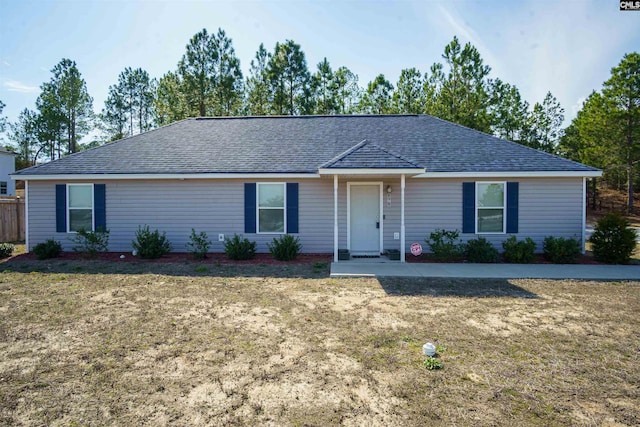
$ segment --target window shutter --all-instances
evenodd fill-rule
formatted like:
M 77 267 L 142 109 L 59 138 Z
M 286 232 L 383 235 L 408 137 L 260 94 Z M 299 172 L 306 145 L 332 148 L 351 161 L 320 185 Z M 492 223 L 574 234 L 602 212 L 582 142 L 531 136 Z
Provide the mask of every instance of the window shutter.
M 106 184 L 94 184 L 94 219 L 95 231 L 107 231 L 106 222 Z
M 244 201 L 245 233 L 256 233 L 256 183 L 244 183 Z
M 507 182 L 507 190 L 506 229 L 506 233 L 518 233 L 518 221 L 519 212 L 518 214 L 519 198 L 519 182 Z
M 66 200 L 66 184 L 56 184 L 56 231 L 60 233 L 65 233 L 67 230 L 66 222 L 67 223 L 66 215 L 67 211 Z
M 299 233 L 299 223 L 298 216 L 299 218 L 298 197 L 298 183 L 286 183 L 286 194 L 287 204 L 286 208 L 287 222 L 287 233 Z
M 463 233 L 475 233 L 475 182 L 463 182 L 463 227 Z

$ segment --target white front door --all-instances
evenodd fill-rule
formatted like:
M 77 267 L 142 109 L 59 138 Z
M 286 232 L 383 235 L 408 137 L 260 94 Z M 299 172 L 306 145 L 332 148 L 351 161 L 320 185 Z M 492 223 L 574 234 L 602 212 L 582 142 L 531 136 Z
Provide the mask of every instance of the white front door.
M 380 235 L 381 227 L 380 204 L 380 192 L 381 186 L 378 184 L 355 185 L 350 185 L 350 219 L 349 223 L 350 231 L 350 251 L 352 255 L 368 256 L 375 256 L 380 255 Z

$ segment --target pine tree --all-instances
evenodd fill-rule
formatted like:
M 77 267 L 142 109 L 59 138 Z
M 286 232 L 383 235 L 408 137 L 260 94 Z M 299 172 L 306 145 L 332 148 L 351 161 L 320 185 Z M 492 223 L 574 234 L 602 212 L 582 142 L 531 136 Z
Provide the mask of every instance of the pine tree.
M 272 113 L 279 115 L 302 115 L 311 114 L 313 107 L 310 86 L 310 75 L 304 53 L 298 44 L 291 40 L 287 40 L 282 44 L 277 42 L 273 52 L 269 57 L 267 73 L 273 98 L 272 105 Z
M 366 114 L 388 114 L 392 112 L 392 101 L 391 96 L 393 89 L 393 85 L 387 80 L 383 74 L 379 74 L 374 80 L 369 83 L 365 92 L 363 95 L 359 105 L 359 112 Z

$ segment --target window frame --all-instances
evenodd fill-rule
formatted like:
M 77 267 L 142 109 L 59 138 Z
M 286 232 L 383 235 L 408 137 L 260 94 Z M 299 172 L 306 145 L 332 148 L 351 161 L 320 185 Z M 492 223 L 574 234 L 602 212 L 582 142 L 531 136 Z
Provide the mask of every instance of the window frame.
M 256 234 L 275 235 L 280 235 L 287 234 L 287 182 L 256 182 Z M 260 207 L 260 187 L 263 185 L 281 185 L 283 188 L 283 207 Z M 283 231 L 260 231 L 260 210 L 282 210 L 283 214 Z
M 8 195 L 8 181 L 0 181 L 0 195 Z
M 86 207 L 79 208 L 70 206 L 70 187 L 78 187 L 82 186 L 91 188 L 91 230 L 85 230 L 88 231 L 95 231 L 95 204 L 94 185 L 91 183 L 73 183 L 66 185 L 66 219 L 67 233 L 76 233 L 78 232 L 70 229 L 71 221 L 71 210 L 88 210 L 88 208 Z
M 490 235 L 501 235 L 506 234 L 507 220 L 507 181 L 475 181 L 475 234 Z M 479 194 L 479 185 L 490 185 L 493 184 L 498 184 L 502 185 L 503 191 L 503 207 L 493 206 L 492 207 L 486 206 L 480 207 L 478 202 Z M 490 232 L 484 231 L 479 231 L 479 216 L 478 214 L 479 210 L 488 210 L 490 209 L 494 210 L 498 209 L 502 209 L 503 213 L 502 230 L 498 232 L 494 231 Z

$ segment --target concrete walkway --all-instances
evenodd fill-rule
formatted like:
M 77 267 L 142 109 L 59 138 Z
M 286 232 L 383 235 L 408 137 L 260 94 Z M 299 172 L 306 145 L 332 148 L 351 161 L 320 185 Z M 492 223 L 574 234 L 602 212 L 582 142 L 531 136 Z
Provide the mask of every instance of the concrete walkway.
M 640 280 L 640 265 L 565 265 L 543 264 L 497 264 L 445 263 L 421 263 L 379 262 L 361 262 L 350 260 L 331 264 L 331 277 L 386 277 L 440 277 L 463 278 L 494 278 L 505 279 L 528 278 L 553 279 L 581 279 L 604 280 Z

